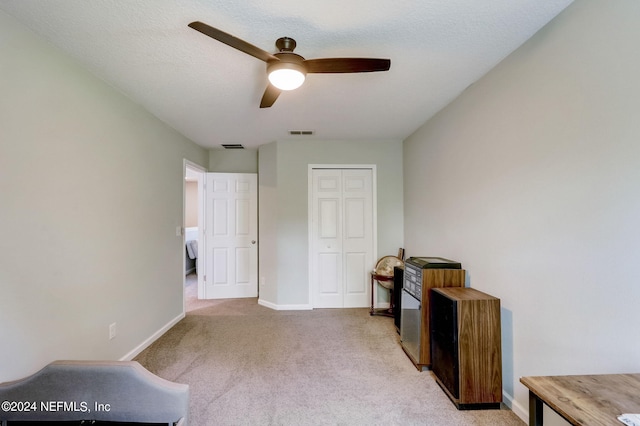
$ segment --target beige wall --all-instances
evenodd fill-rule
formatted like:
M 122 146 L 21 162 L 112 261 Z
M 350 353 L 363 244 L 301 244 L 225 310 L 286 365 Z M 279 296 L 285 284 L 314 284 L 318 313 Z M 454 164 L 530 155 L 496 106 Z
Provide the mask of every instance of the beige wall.
M 640 352 L 635 315 L 640 294 L 640 272 L 636 266 L 640 245 L 640 85 L 637 80 L 640 73 L 640 2 L 633 0 L 579 0 L 404 142 L 405 236 L 407 254 L 439 255 L 461 261 L 469 274 L 470 285 L 501 298 L 502 309 L 504 393 L 516 412 L 525 418 L 528 410 L 528 392 L 519 382 L 520 376 L 627 372 L 640 371 Z
M 209 154 L 180 135 L 42 40 L 0 11 L 0 143 L 0 340 L 0 382 L 24 377 L 56 359 L 119 359 L 129 356 L 155 334 L 183 315 L 183 274 L 184 246 L 175 229 L 183 223 L 183 158 L 206 166 Z M 117 338 L 108 340 L 109 323 L 117 324 Z
M 198 182 L 189 181 L 185 183 L 185 227 L 198 227 Z
M 230 173 L 258 173 L 258 149 L 213 149 L 209 151 L 209 172 Z

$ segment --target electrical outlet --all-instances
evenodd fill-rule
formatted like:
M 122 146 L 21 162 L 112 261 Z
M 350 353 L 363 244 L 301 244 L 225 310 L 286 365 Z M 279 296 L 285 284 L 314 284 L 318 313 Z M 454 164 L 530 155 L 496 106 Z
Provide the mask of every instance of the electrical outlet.
M 260 277 L 260 286 L 261 288 L 265 286 L 265 277 L 263 276 L 264 277 Z
M 109 325 L 109 340 L 110 340 L 116 337 L 116 324 L 115 322 Z

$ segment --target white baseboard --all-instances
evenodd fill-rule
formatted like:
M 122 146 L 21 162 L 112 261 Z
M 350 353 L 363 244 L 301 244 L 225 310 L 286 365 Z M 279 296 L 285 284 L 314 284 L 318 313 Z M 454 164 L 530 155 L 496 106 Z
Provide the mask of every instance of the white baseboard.
M 183 312 L 160 329 L 151 336 L 144 341 L 139 345 L 120 359 L 120 361 L 130 361 L 138 355 L 145 349 L 148 347 L 165 333 L 176 324 L 185 317 L 185 313 Z
M 528 425 L 529 419 L 529 415 L 528 410 L 525 410 L 518 402 L 514 400 L 512 396 L 504 392 L 503 393 L 503 400 L 506 405 L 520 418 Z
M 275 310 L 312 310 L 313 308 L 312 306 L 307 304 L 295 305 L 279 305 L 262 299 L 258 299 L 258 304 L 269 308 Z
M 258 304 L 269 308 L 275 310 L 313 310 L 313 308 L 310 304 L 280 305 L 261 299 L 258 299 Z M 386 302 L 382 302 L 377 305 L 376 308 L 383 309 L 387 309 L 390 307 L 390 303 Z

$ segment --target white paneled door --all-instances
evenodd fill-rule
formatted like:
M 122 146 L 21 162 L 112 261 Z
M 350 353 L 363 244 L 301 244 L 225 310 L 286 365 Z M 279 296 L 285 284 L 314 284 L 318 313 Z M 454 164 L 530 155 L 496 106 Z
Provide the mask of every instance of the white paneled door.
M 311 233 L 310 276 L 314 308 L 368 307 L 370 303 L 370 294 L 369 273 L 373 267 L 374 244 L 373 177 L 373 169 L 312 169 L 311 178 Z
M 205 298 L 212 299 L 257 297 L 257 175 L 240 173 L 207 173 L 205 189 L 205 264 L 204 278 Z

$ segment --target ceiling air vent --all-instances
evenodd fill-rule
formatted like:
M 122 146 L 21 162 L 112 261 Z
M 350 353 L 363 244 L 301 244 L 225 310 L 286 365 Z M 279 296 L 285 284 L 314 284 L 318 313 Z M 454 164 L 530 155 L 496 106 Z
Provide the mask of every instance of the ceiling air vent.
M 314 133 L 314 131 L 310 130 L 290 130 L 289 133 L 291 135 L 313 135 Z
M 226 149 L 244 149 L 244 146 L 240 144 L 222 144 L 222 147 Z

